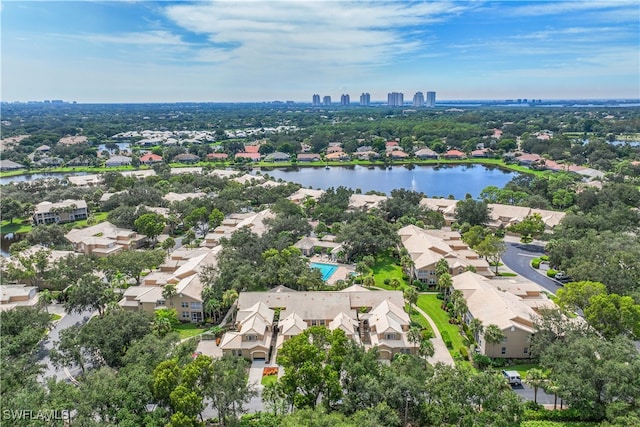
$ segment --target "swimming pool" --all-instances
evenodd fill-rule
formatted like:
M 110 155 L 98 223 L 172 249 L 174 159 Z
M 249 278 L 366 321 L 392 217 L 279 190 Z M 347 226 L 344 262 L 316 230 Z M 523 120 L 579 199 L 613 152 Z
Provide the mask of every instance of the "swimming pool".
M 336 265 L 329 264 L 319 263 L 312 262 L 314 263 L 310 263 L 310 267 L 313 268 L 320 270 L 322 277 L 323 280 L 326 281 L 332 276 L 337 269 Z

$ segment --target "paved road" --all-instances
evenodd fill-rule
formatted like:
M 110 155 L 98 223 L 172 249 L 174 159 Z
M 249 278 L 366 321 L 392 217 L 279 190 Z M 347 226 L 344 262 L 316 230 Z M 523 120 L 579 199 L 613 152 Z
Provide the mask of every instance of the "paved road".
M 558 282 L 534 270 L 530 265 L 531 259 L 544 254 L 544 246 L 536 244 L 524 244 L 512 242 L 506 242 L 507 249 L 502 258 L 504 265 L 518 274 L 530 280 L 555 294 L 557 290 L 561 287 Z
M 51 330 L 46 340 L 41 345 L 38 355 L 39 360 L 45 367 L 42 373 L 39 377 L 39 382 L 45 382 L 46 378 L 53 377 L 60 381 L 64 381 L 68 380 L 67 374 L 63 368 L 58 368 L 54 367 L 49 358 L 49 353 L 53 348 L 54 342 L 59 340 L 60 331 L 77 324 L 81 325 L 87 322 L 94 313 L 89 311 L 81 313 L 65 314 L 63 316 Z M 52 313 L 60 314 L 65 312 L 60 304 L 52 304 L 48 309 Z M 77 367 L 69 368 L 70 374 L 74 376 L 78 375 L 82 371 Z
M 522 385 L 518 386 L 512 386 L 513 391 L 521 397 L 526 401 L 534 401 L 534 389 L 523 383 Z M 537 395 L 537 403 L 544 405 L 554 405 L 554 395 L 545 393 L 543 389 L 539 387 Z M 560 405 L 560 397 L 557 401 L 558 409 Z

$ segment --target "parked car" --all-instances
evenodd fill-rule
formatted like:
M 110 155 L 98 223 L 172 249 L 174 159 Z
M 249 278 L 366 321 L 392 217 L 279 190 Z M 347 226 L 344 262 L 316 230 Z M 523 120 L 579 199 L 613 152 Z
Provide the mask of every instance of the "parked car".
M 566 272 L 559 272 L 553 277 L 557 280 L 563 283 L 569 282 L 573 280 L 573 278 L 565 273 Z
M 520 386 L 522 385 L 522 381 L 519 372 L 515 371 L 507 371 L 503 370 L 502 373 L 505 377 L 510 385 L 515 386 Z

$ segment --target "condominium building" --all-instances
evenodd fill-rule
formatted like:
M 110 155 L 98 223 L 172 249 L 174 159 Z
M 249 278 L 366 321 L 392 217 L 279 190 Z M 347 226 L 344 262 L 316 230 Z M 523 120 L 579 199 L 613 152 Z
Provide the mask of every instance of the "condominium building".
M 350 95 L 348 94 L 342 94 L 341 97 L 341 105 L 344 106 L 348 106 L 350 103 Z
M 401 106 L 404 104 L 403 93 L 395 92 L 390 92 L 392 93 L 388 93 L 388 105 L 396 107 Z
M 435 107 L 436 101 L 436 92 L 434 91 L 428 91 L 426 94 L 426 106 L 430 108 L 431 108 Z
M 323 99 L 323 105 L 326 106 L 330 106 L 331 104 L 331 96 L 324 96 Z
M 36 205 L 33 216 L 33 223 L 36 225 L 58 223 L 64 223 L 87 219 L 88 215 L 87 203 L 83 200 L 74 200 L 68 199 L 61 202 L 54 203 L 46 201 L 44 201 Z
M 314 107 L 322 105 L 320 103 L 320 98 L 319 94 L 314 94 L 312 98 L 312 104 Z
M 370 94 L 368 93 L 362 93 L 360 96 L 360 105 L 363 106 L 370 106 Z
M 421 92 L 416 92 L 413 97 L 413 106 L 416 107 L 423 107 L 425 103 L 424 94 Z

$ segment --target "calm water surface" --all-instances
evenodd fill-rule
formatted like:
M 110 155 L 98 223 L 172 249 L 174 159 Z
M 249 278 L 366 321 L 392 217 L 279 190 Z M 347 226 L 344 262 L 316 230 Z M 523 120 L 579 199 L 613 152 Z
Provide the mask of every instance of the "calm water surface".
M 430 197 L 447 197 L 452 194 L 456 199 L 464 198 L 467 193 L 476 199 L 485 187 L 494 186 L 501 188 L 513 178 L 520 174 L 513 172 L 505 171 L 498 168 L 488 168 L 482 165 L 459 165 L 457 166 L 417 166 L 411 170 L 402 166 L 395 166 L 391 169 L 385 169 L 378 167 L 372 169 L 362 166 L 349 167 L 313 168 L 301 168 L 291 171 L 278 169 L 262 172 L 274 178 L 299 183 L 306 187 L 325 189 L 332 187 L 344 186 L 354 189 L 361 189 L 363 193 L 374 190 L 389 194 L 393 189 L 402 188 L 424 193 Z

